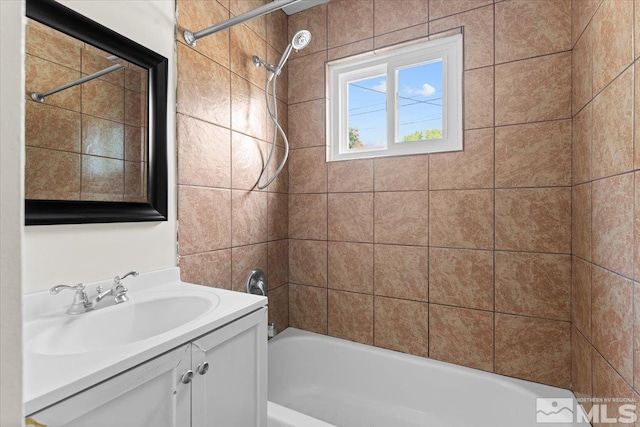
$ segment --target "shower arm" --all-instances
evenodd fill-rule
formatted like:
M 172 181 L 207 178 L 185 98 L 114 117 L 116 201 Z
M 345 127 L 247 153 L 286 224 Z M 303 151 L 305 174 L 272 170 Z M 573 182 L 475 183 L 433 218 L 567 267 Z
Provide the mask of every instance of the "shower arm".
M 45 98 L 46 97 L 70 88 L 79 85 L 124 68 L 124 65 L 116 64 L 107 68 L 64 85 L 46 92 L 45 93 L 33 92 L 30 97 L 35 101 L 43 103 Z M 106 59 L 114 60 L 111 57 Z
M 275 0 L 271 2 L 250 11 L 194 33 L 188 30 L 184 31 L 183 36 L 186 42 L 190 46 L 195 47 L 197 40 L 204 37 L 238 24 L 257 17 L 265 15 L 273 11 L 278 10 L 290 5 L 300 2 L 302 0 Z

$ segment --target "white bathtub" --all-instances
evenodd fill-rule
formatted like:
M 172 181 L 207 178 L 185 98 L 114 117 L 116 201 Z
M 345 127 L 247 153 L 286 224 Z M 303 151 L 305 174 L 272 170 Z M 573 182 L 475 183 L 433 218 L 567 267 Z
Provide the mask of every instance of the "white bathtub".
M 575 396 L 570 391 L 374 347 L 289 328 L 269 342 L 268 397 L 269 427 L 411 427 L 418 426 L 441 427 L 496 427 L 589 426 L 586 422 L 572 422 L 576 408 Z M 546 423 L 537 423 L 537 416 Z M 546 398 L 538 402 L 537 398 Z

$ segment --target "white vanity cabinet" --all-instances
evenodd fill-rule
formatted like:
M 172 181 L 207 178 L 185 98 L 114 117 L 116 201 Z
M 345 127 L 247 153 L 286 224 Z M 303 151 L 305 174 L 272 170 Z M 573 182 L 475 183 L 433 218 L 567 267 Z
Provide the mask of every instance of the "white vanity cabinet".
M 163 354 L 36 413 L 27 418 L 27 425 L 54 427 L 144 427 L 148 426 L 161 427 L 266 427 L 267 389 L 267 347 L 266 308 L 261 308 L 210 333 Z M 189 370 L 194 374 L 189 380 Z
M 209 334 L 193 342 L 192 347 L 192 363 L 194 374 L 192 393 L 192 427 L 212 426 L 227 427 L 266 427 L 267 411 L 267 334 L 266 309 L 262 309 L 259 315 L 253 314 L 242 318 L 214 333 Z
M 191 361 L 191 345 L 187 344 L 169 352 L 45 409 L 27 418 L 26 425 L 54 427 L 62 426 L 75 427 L 87 426 L 98 427 L 126 427 L 143 426 L 176 427 L 189 425 L 191 396 L 191 387 L 179 383 L 179 378 L 185 370 L 189 369 Z M 180 421 L 186 419 L 186 424 Z

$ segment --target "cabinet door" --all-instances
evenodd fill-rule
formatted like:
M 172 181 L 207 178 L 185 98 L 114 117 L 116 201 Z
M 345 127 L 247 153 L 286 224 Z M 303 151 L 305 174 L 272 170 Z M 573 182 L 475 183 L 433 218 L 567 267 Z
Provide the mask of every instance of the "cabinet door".
M 134 427 L 143 426 L 166 427 L 184 427 L 190 425 L 191 385 L 182 383 L 181 378 L 184 372 L 191 368 L 191 345 L 187 344 L 147 362 L 30 416 L 33 421 L 48 427 L 116 427 Z
M 192 355 L 192 363 L 194 374 L 192 393 L 192 427 L 266 427 L 267 389 L 267 332 L 266 328 L 267 314 L 266 307 L 238 320 L 193 342 Z M 204 363 L 208 363 L 208 370 L 204 373 L 200 373 Z

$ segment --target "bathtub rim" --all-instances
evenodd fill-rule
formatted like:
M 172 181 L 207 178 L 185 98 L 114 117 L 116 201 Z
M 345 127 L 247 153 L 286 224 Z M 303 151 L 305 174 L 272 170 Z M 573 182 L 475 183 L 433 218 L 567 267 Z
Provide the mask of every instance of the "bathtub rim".
M 282 346 L 281 342 L 294 339 L 313 340 L 324 340 L 341 347 L 351 348 L 368 353 L 376 353 L 415 364 L 420 364 L 457 373 L 492 381 L 498 381 L 515 384 L 537 395 L 544 389 L 561 393 L 558 397 L 576 397 L 572 390 L 557 386 L 510 376 L 495 372 L 491 372 L 426 357 L 419 356 L 381 347 L 361 343 L 345 339 L 300 329 L 293 327 L 289 327 L 273 338 L 269 340 L 269 348 Z

